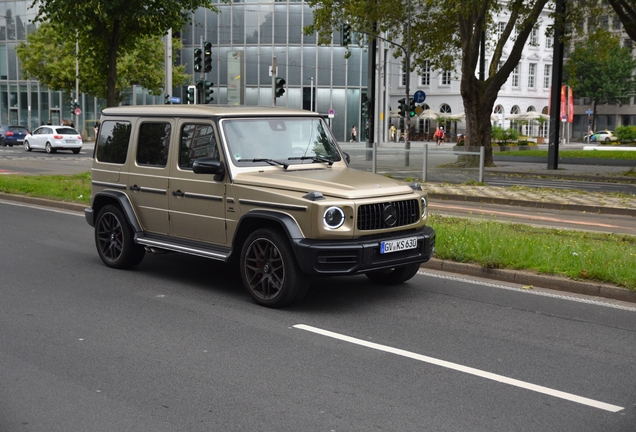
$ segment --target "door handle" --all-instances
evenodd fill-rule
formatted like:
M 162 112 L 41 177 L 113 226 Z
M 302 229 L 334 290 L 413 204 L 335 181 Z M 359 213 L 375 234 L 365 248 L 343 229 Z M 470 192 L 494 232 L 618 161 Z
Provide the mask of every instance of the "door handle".
M 139 186 L 135 185 L 131 186 L 130 185 L 130 190 L 135 191 L 139 191 L 142 189 Z
M 185 195 L 185 193 L 180 190 L 176 190 L 178 191 L 173 191 L 172 194 L 173 196 L 184 197 Z

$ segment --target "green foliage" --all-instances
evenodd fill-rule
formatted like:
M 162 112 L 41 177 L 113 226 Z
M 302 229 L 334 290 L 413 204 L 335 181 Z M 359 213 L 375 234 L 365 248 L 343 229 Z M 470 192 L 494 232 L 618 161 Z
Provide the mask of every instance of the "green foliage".
M 127 53 L 131 53 L 138 49 L 142 41 L 162 37 L 170 28 L 179 29 L 190 20 L 193 11 L 199 7 L 203 7 L 216 11 L 211 0 L 139 0 L 135 1 L 123 0 L 34 0 L 32 5 L 38 10 L 35 22 L 45 22 L 56 23 L 55 28 L 63 40 L 75 40 L 77 34 L 82 51 L 82 55 L 92 68 L 91 72 L 101 77 L 106 77 L 105 81 L 107 106 L 116 106 L 120 101 L 120 84 L 118 76 L 119 57 Z M 94 89 L 90 94 L 96 94 Z
M 636 90 L 636 82 L 633 77 L 633 72 L 636 68 L 636 59 L 632 56 L 631 49 L 621 46 L 619 38 L 608 31 L 599 27 L 585 39 L 577 44 L 569 59 L 564 65 L 564 81 L 573 88 L 575 96 L 590 98 L 595 104 L 615 103 L 620 104 L 628 103 L 632 92 Z
M 636 126 L 632 125 L 626 126 L 618 126 L 615 130 L 615 134 L 621 142 L 632 142 L 636 141 Z
M 17 46 L 16 51 L 21 63 L 24 77 L 36 79 L 53 90 L 71 93 L 75 88 L 75 59 L 76 53 L 75 40 L 63 37 L 57 26 L 51 23 L 42 23 L 35 32 L 28 35 L 27 40 L 22 42 Z M 117 64 L 118 71 L 116 89 L 118 93 L 134 84 L 142 86 L 154 94 L 160 94 L 164 86 L 164 46 L 161 38 L 157 36 L 139 38 L 132 46 L 118 55 Z M 107 71 L 94 64 L 94 57 L 81 55 L 91 48 L 84 45 L 86 41 L 81 40 L 79 47 L 79 81 L 80 91 L 101 98 L 107 98 Z M 173 66 L 173 83 L 177 86 L 185 82 L 189 77 L 185 72 L 185 65 Z M 173 43 L 173 55 L 182 47 L 181 40 L 174 38 Z
M 504 129 L 498 126 L 493 126 L 491 134 L 493 140 L 498 141 L 502 145 L 510 145 L 519 138 L 519 134 L 518 130 L 513 128 L 509 129 Z

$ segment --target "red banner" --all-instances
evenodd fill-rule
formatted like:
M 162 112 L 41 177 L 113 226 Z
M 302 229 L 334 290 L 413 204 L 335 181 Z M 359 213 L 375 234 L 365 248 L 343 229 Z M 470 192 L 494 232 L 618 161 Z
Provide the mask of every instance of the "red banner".
M 562 121 L 566 119 L 567 115 L 567 103 L 566 86 L 562 86 L 561 89 L 561 93 L 560 114 L 560 118 Z
M 574 107 L 573 92 L 572 87 L 568 87 L 568 109 L 567 120 L 569 123 L 573 123 L 574 117 Z

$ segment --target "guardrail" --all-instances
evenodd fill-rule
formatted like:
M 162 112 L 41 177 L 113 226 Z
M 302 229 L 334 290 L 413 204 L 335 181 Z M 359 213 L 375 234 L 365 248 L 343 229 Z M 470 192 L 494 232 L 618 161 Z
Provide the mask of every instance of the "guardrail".
M 420 143 L 411 143 L 411 149 L 406 149 L 404 143 L 385 143 L 368 149 L 365 143 L 340 143 L 341 148 L 351 156 L 350 165 L 354 168 L 372 172 L 397 178 L 410 178 L 425 181 L 457 183 L 472 181 L 484 182 L 484 147 L 480 147 L 478 151 L 461 151 L 448 146 L 439 149 L 434 143 Z

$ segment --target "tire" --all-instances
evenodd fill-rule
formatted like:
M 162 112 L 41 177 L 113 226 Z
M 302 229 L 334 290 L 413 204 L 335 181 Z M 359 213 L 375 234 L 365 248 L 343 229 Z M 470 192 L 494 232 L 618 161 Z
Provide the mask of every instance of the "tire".
M 310 281 L 308 276 L 300 270 L 290 244 L 286 237 L 278 231 L 268 228 L 264 228 L 253 232 L 246 240 L 241 251 L 240 268 L 243 285 L 256 303 L 263 306 L 274 308 L 286 306 L 303 298 L 308 290 Z
M 107 205 L 99 211 L 95 224 L 95 240 L 98 253 L 103 262 L 109 267 L 121 269 L 132 268 L 141 262 L 145 254 L 145 250 L 143 246 L 134 243 L 134 234 L 132 229 L 126 218 L 118 206 L 111 205 Z
M 608 136 L 605 140 L 606 143 L 610 143 L 610 141 L 611 141 L 609 137 Z
M 0 141 L 0 146 L 5 147 L 6 147 L 7 143 L 6 145 L 6 141 L 3 137 Z
M 29 152 L 33 151 L 32 150 L 28 141 L 25 140 L 24 143 L 24 147 L 25 151 Z
M 73 154 L 79 154 L 81 149 L 72 149 Z
M 57 150 L 51 146 L 51 145 L 48 141 L 45 146 L 45 151 L 50 154 L 52 153 L 56 153 Z
M 395 285 L 406 281 L 412 278 L 418 271 L 420 267 L 420 263 L 416 263 L 403 266 L 390 268 L 366 273 L 366 275 L 372 282 L 384 285 Z

